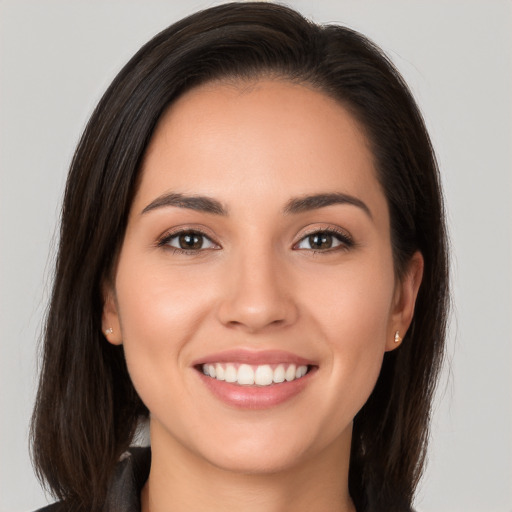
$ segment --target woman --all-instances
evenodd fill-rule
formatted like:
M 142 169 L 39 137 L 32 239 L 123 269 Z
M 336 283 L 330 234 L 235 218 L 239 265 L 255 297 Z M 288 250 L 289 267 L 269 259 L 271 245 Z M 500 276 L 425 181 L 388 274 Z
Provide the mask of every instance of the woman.
M 33 421 L 33 456 L 40 476 L 61 501 L 55 510 L 238 510 L 410 511 L 426 450 L 430 405 L 443 352 L 447 306 L 447 253 L 442 200 L 436 163 L 421 116 L 402 78 L 378 48 L 362 36 L 343 27 L 314 25 L 289 8 L 263 3 L 233 3 L 209 9 L 178 22 L 147 43 L 120 72 L 93 113 L 72 162 L 64 200 L 60 245 L 53 294 L 46 326 L 44 363 Z M 151 449 L 128 449 L 142 418 L 150 417 Z

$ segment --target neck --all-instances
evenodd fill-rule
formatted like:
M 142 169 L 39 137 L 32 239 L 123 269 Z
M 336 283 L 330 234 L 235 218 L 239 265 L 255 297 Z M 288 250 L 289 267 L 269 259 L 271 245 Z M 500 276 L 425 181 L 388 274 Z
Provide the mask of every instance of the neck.
M 141 496 L 143 512 L 163 512 L 171 509 L 175 512 L 197 512 L 207 510 L 214 512 L 229 510 L 243 510 L 247 512 L 304 512 L 314 510 L 321 512 L 356 512 L 348 492 L 348 466 L 350 450 L 350 439 L 339 439 L 312 458 L 306 457 L 294 466 L 270 472 L 243 473 L 219 468 L 190 452 L 178 442 L 164 442 L 157 429 L 152 427 L 152 458 L 150 474 Z

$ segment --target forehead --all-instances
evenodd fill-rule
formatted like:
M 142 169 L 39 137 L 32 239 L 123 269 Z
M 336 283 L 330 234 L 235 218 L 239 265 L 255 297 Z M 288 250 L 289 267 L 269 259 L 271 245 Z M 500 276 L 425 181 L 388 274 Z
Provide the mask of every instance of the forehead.
M 332 191 L 350 193 L 372 202 L 376 199 L 382 203 L 383 197 L 376 175 L 373 157 L 363 130 L 355 119 L 343 105 L 321 92 L 306 86 L 278 80 L 259 81 L 248 83 L 211 83 L 196 88 L 186 93 L 171 105 L 158 124 L 143 161 L 141 182 L 136 201 L 149 201 L 167 191 L 213 195 L 222 201 L 238 200 L 251 201 L 257 198 L 282 202 L 291 196 Z

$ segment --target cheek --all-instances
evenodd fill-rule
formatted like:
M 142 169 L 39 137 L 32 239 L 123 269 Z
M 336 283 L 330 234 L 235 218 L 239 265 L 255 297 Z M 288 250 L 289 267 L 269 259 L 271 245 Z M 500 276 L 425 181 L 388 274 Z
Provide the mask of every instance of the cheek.
M 118 268 L 116 284 L 119 311 L 124 343 L 128 345 L 144 342 L 144 345 L 159 343 L 168 349 L 174 351 L 189 338 L 194 325 L 207 313 L 210 297 L 204 286 L 205 277 L 199 273 L 192 274 L 189 270 L 178 270 L 166 267 L 165 261 L 149 264 L 143 260 L 139 261 L 130 261 L 127 257 Z
M 349 414 L 354 415 L 363 406 L 374 387 L 380 371 L 385 350 L 391 316 L 394 293 L 394 282 L 391 257 L 388 263 L 375 261 L 372 266 L 352 267 L 350 272 L 341 271 L 336 275 L 332 275 L 330 279 L 320 282 L 310 291 L 308 301 L 311 321 L 315 323 L 315 328 L 325 342 L 330 361 L 329 368 L 331 375 L 330 383 L 332 396 L 339 396 L 342 389 L 344 397 L 343 403 L 350 409 Z
M 305 309 L 311 311 L 312 318 L 318 320 L 320 330 L 325 330 L 325 334 L 329 340 L 343 344 L 354 344 L 358 346 L 384 343 L 388 325 L 391 317 L 395 285 L 391 257 L 382 260 L 372 261 L 367 264 L 363 261 L 333 269 L 331 273 L 317 274 L 311 278 L 310 285 L 306 285 L 301 295 L 307 298 L 308 305 Z
M 201 324 L 211 308 L 211 293 L 199 281 L 198 277 L 194 278 L 186 271 L 172 271 L 160 263 L 148 265 L 142 258 L 131 258 L 127 254 L 120 262 L 117 273 L 116 286 L 118 309 L 125 355 L 130 376 L 139 394 L 150 410 L 158 406 L 152 402 L 169 399 L 167 391 L 181 385 L 177 380 L 178 370 L 184 366 L 184 356 L 190 341 L 196 333 L 197 326 Z

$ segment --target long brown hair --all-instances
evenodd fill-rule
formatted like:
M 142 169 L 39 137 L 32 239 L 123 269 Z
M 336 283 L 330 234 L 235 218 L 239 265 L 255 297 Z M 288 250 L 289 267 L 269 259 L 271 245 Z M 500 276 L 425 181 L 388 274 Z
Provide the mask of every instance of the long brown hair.
M 447 246 L 441 190 L 436 161 L 422 117 L 403 79 L 382 51 L 362 35 L 345 27 L 316 25 L 289 8 L 271 3 L 230 3 L 202 11 L 172 25 L 143 46 L 115 78 L 92 115 L 73 157 L 64 197 L 60 241 L 52 296 L 44 333 L 44 357 L 32 425 L 32 452 L 37 473 L 56 496 L 78 510 L 101 510 L 108 483 L 120 454 L 130 445 L 139 418 L 149 413 L 130 383 L 122 348 L 106 342 L 101 331 L 102 283 L 110 277 L 122 242 L 143 156 L 161 115 L 178 96 L 199 84 L 217 79 L 250 79 L 273 76 L 312 86 L 346 105 L 364 128 L 375 157 L 378 176 L 388 201 L 395 268 L 399 276 L 416 249 L 424 255 L 425 267 L 413 322 L 400 348 L 385 355 L 380 377 L 370 398 L 355 418 L 348 487 L 358 511 L 411 511 L 413 497 L 424 463 L 432 398 L 443 354 L 448 300 Z

